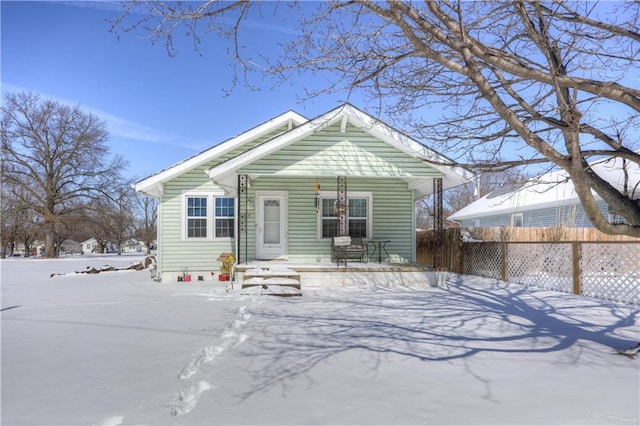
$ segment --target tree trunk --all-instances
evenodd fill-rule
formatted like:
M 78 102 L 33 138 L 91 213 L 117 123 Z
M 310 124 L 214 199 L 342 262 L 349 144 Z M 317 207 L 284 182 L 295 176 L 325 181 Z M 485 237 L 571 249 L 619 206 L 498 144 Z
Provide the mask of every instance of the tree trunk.
M 48 258 L 52 258 L 56 257 L 55 250 L 55 229 L 53 221 L 45 219 L 45 226 L 44 224 L 45 232 L 45 248 L 44 257 Z

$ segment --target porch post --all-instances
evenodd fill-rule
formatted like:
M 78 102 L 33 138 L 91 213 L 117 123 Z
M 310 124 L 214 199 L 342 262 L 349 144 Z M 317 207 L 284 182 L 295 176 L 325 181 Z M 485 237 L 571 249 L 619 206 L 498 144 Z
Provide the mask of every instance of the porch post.
M 338 236 L 344 236 L 348 235 L 347 210 L 348 206 L 347 201 L 347 180 L 346 176 L 337 176 L 337 197 L 336 201 L 335 210 L 338 221 Z
M 441 267 L 443 262 L 443 233 L 444 235 L 443 226 L 443 182 L 442 178 L 437 178 L 433 180 L 434 208 L 434 238 L 433 259 L 434 267 Z
M 237 264 L 241 263 L 241 254 L 242 238 L 244 235 L 244 262 L 247 263 L 248 257 L 247 249 L 248 243 L 247 239 L 248 237 L 247 227 L 248 209 L 247 175 L 241 174 L 243 175 L 238 175 L 238 211 L 239 209 L 237 229 L 238 229 L 236 238 L 237 256 Z

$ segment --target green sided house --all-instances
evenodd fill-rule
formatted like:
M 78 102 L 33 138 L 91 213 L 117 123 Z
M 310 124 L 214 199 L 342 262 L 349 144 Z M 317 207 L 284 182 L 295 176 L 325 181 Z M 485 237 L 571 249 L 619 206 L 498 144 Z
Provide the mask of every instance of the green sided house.
M 239 264 L 270 260 L 292 264 L 298 263 L 331 264 L 332 236 L 347 235 L 376 240 L 387 240 L 383 261 L 397 263 L 415 262 L 415 202 L 439 188 L 445 189 L 468 182 L 472 175 L 460 169 L 434 165 L 447 159 L 348 103 L 311 120 L 290 111 L 136 183 L 135 190 L 158 199 L 158 278 L 175 282 L 185 269 L 192 275 L 211 279 L 211 272 L 220 270 L 221 263 L 216 260 L 221 253 L 232 252 Z

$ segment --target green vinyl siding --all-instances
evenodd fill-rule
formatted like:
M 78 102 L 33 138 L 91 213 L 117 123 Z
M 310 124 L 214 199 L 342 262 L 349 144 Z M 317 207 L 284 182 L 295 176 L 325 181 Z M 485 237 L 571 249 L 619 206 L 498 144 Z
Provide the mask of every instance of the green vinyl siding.
M 360 129 L 348 125 L 345 132 L 341 132 L 339 126 L 333 126 L 306 137 L 241 169 L 240 173 L 268 175 L 297 176 L 333 175 L 379 177 L 438 177 L 440 173 L 425 163 L 380 140 Z
M 319 221 L 315 211 L 315 183 L 320 183 L 322 193 L 336 191 L 336 175 L 347 176 L 348 193 L 365 193 L 371 195 L 371 238 L 390 240 L 386 248 L 393 262 L 411 262 L 415 252 L 413 231 L 414 211 L 413 193 L 402 178 L 419 177 L 441 177 L 440 173 L 428 165 L 355 127 L 347 126 L 346 132 L 341 132 L 339 126 L 330 127 L 305 138 L 242 168 L 238 173 L 249 175 L 251 180 L 247 201 L 243 198 L 236 206 L 235 238 L 209 239 L 183 239 L 183 201 L 185 194 L 221 194 L 221 189 L 212 183 L 205 172 L 209 168 L 228 160 L 286 130 L 285 126 L 274 132 L 257 139 L 191 170 L 165 183 L 160 202 L 161 221 L 159 232 L 159 269 L 163 274 L 178 273 L 185 269 L 195 273 L 205 274 L 209 271 L 219 271 L 220 263 L 215 259 L 223 252 L 233 252 L 242 262 L 256 260 L 256 193 L 286 193 L 287 251 L 284 256 L 291 262 L 328 262 L 330 258 L 330 239 L 318 238 Z M 237 233 L 238 215 L 245 212 L 247 216 L 246 232 Z M 236 254 L 236 238 L 240 245 L 240 251 Z
M 247 142 L 240 146 L 216 158 L 207 164 L 206 168 L 204 169 L 216 166 L 250 149 L 255 147 L 268 140 L 274 137 L 287 131 L 289 127 L 285 126 L 281 126 L 281 127 L 254 140 Z
M 164 185 L 164 193 L 161 198 L 162 210 L 162 216 L 159 246 L 162 252 L 160 268 L 163 273 L 174 272 L 179 272 L 186 268 L 194 272 L 198 271 L 203 272 L 219 270 L 220 264 L 216 260 L 221 252 L 235 252 L 235 240 L 231 238 L 196 240 L 198 239 L 183 239 L 183 224 L 184 220 L 183 199 L 185 193 L 220 193 L 221 189 L 212 184 L 205 172 L 213 163 L 208 163 L 183 174 Z M 209 205 L 210 213 L 215 206 Z M 212 220 L 210 214 L 208 220 Z
M 219 271 L 221 263 L 215 260 L 223 252 L 236 252 L 235 243 L 235 238 L 207 239 L 203 240 L 183 239 L 183 198 L 185 193 L 207 193 L 218 192 L 222 189 L 213 184 L 206 174 L 206 170 L 240 154 L 245 151 L 289 129 L 285 125 L 257 139 L 250 141 L 235 149 L 185 173 L 164 184 L 164 192 L 160 200 L 162 212 L 158 244 L 161 251 L 159 258 L 159 266 L 162 273 L 179 272 L 185 269 L 196 272 Z M 238 228 L 236 223 L 233 228 Z M 211 204 L 210 209 L 215 208 Z
M 248 197 L 254 201 L 256 192 L 279 191 L 286 191 L 288 206 L 287 216 L 288 228 L 288 261 L 313 262 L 328 262 L 330 258 L 330 239 L 318 239 L 318 220 L 315 210 L 315 196 L 314 185 L 319 181 L 322 191 L 336 191 L 336 178 L 306 178 L 263 177 L 253 180 Z M 349 177 L 347 183 L 349 193 L 359 192 L 372 193 L 372 236 L 376 239 L 388 239 L 392 241 L 386 247 L 393 261 L 408 262 L 412 260 L 413 252 L 413 217 L 412 213 L 414 206 L 411 192 L 407 188 L 407 184 L 399 179 L 365 178 Z M 255 212 L 250 212 L 248 223 L 249 234 L 247 238 L 249 261 L 254 260 L 255 240 Z M 244 257 L 245 237 L 241 235 L 241 261 Z

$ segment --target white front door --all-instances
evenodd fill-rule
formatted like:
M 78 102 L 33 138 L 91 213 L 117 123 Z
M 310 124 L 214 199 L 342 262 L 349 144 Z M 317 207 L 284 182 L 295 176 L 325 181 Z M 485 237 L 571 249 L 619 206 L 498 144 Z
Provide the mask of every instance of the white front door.
M 286 222 L 285 218 L 286 210 L 286 195 L 265 194 L 257 196 L 257 257 L 260 259 L 274 259 L 282 257 L 286 252 Z

